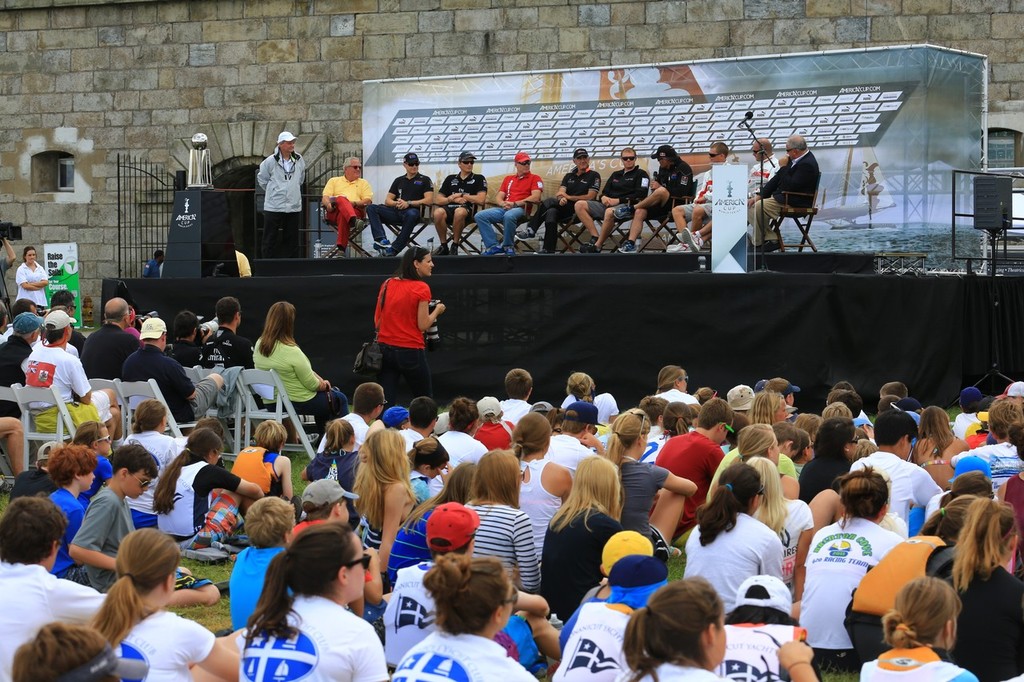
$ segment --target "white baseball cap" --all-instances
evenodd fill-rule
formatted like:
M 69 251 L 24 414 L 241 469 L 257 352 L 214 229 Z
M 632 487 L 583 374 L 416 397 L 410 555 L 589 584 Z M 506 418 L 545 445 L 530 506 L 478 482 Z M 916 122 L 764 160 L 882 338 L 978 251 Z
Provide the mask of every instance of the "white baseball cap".
M 285 131 L 280 133 L 277 139 L 277 143 L 288 142 L 293 141 L 297 139 L 297 137 L 288 131 Z

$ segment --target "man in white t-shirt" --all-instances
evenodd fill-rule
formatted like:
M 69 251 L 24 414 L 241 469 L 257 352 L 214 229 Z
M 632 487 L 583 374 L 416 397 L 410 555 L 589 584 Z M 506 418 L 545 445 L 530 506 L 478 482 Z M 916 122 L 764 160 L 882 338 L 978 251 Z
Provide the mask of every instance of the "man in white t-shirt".
M 594 404 L 583 401 L 578 401 L 567 405 L 562 425 L 562 432 L 552 437 L 546 458 L 567 468 L 574 475 L 579 462 L 586 457 L 604 453 L 604 447 L 596 436 L 598 421 L 598 409 Z
M 407 450 L 411 448 L 422 439 L 433 435 L 433 430 L 438 418 L 437 404 L 431 397 L 422 396 L 414 398 L 410 403 L 408 411 L 408 426 L 400 432 L 406 441 Z
M 878 416 L 875 425 L 875 440 L 879 450 L 871 455 L 856 461 L 851 466 L 851 471 L 868 467 L 883 470 L 889 475 L 891 483 L 890 511 L 906 522 L 911 505 L 925 507 L 931 497 L 941 490 L 926 470 L 908 461 L 918 432 L 915 420 L 908 414 L 900 410 L 891 410 Z
M 88 623 L 102 604 L 104 596 L 92 588 L 59 578 L 49 573 L 53 566 L 67 525 L 65 514 L 47 497 L 22 497 L 11 501 L 0 521 L 0 582 L 3 586 L 3 609 L 0 615 L 0 681 L 9 682 L 14 654 L 20 645 L 32 639 L 42 626 L 55 621 L 82 624 Z
M 105 423 L 113 440 L 120 440 L 122 433 L 121 416 L 114 393 L 108 389 L 93 391 L 80 360 L 66 351 L 72 332 L 72 320 L 66 312 L 55 309 L 44 318 L 43 333 L 46 344 L 35 347 L 23 363 L 27 386 L 48 388 L 55 385 L 64 402 L 95 406 L 100 421 Z M 33 409 L 46 410 L 49 406 L 44 403 L 32 404 Z
M 500 403 L 501 410 L 505 419 L 515 425 L 526 414 L 530 411 L 531 406 L 528 401 L 532 393 L 533 385 L 532 377 L 526 369 L 516 368 L 509 371 L 506 375 L 504 384 L 506 393 L 509 397 Z

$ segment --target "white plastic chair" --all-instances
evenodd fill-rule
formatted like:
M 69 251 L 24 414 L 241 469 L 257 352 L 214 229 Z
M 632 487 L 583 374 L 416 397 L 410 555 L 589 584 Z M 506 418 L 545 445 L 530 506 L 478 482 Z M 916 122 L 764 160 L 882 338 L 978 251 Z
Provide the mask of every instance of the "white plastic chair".
M 19 384 L 13 384 L 10 388 L 22 412 L 21 418 L 24 434 L 23 470 L 28 470 L 29 466 L 30 442 L 37 442 L 41 443 L 53 440 L 60 442 L 73 438 L 75 431 L 75 426 L 69 412 L 56 387 L 43 388 L 39 387 L 26 387 Z M 31 407 L 31 403 L 41 403 L 57 406 L 56 432 L 39 431 L 35 425 L 35 416 L 39 410 Z M 5 399 L 1 394 L 0 399 Z
M 283 423 L 285 419 L 290 419 L 300 437 L 300 444 L 287 443 L 283 450 L 303 451 L 313 460 L 316 452 L 303 431 L 303 423 L 286 393 L 278 374 L 272 370 L 245 369 L 241 372 L 237 385 L 241 415 L 245 423 L 244 444 L 250 443 L 254 421 L 274 420 Z M 258 403 L 257 398 L 263 399 L 263 406 Z
M 116 387 L 114 380 L 97 378 L 89 379 L 90 385 L 93 391 L 104 390 L 111 390 L 114 394 L 119 407 L 121 411 L 122 435 L 127 436 L 131 431 L 131 423 L 129 419 L 127 410 Z
M 122 405 L 129 425 L 133 422 L 134 411 L 141 402 L 147 399 L 156 399 L 167 408 L 167 403 L 155 379 L 151 378 L 146 381 L 125 382 L 118 379 L 113 379 L 118 398 Z M 173 436 L 179 438 L 183 437 L 182 430 L 168 407 L 167 412 L 167 426 Z M 187 427 L 195 424 L 186 424 Z

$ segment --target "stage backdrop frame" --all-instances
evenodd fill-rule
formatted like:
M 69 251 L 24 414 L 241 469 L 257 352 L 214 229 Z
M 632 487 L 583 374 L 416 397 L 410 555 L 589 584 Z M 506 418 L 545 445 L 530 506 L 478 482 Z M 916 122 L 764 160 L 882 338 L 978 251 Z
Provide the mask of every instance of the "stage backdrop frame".
M 926 44 L 595 68 L 364 81 L 363 122 L 364 174 L 382 200 L 394 178 L 402 173 L 401 157 L 410 150 L 419 154 L 421 169 L 438 187 L 446 175 L 457 171 L 458 152 L 466 150 L 477 154 L 476 172 L 487 176 L 492 196 L 502 177 L 513 172 L 512 156 L 525 149 L 534 157 L 533 171 L 545 178 L 546 194 L 553 195 L 564 173 L 572 170 L 572 151 L 579 146 L 590 150 L 592 166 L 605 178 L 622 166 L 617 154 L 623 146 L 634 146 L 648 165 L 650 153 L 661 144 L 672 144 L 699 173 L 708 168 L 707 148 L 713 141 L 725 141 L 732 149 L 732 162 L 751 163 L 750 135 L 737 124 L 752 111 L 754 132 L 770 138 L 779 152 L 789 134 L 804 134 L 823 171 L 815 231 L 819 245 L 829 251 L 949 251 L 951 169 L 979 170 L 984 167 L 987 125 L 988 59 L 982 55 Z

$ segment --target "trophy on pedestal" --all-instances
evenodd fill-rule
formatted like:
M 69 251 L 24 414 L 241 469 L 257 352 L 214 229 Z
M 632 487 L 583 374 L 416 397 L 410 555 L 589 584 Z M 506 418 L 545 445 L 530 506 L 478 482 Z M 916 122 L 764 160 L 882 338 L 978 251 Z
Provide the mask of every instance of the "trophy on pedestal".
M 212 168 L 207 136 L 203 133 L 196 133 L 191 139 L 191 147 L 187 172 L 187 188 L 201 188 L 212 187 Z

